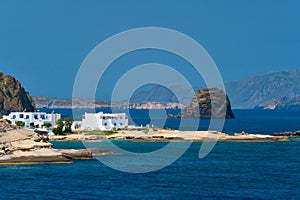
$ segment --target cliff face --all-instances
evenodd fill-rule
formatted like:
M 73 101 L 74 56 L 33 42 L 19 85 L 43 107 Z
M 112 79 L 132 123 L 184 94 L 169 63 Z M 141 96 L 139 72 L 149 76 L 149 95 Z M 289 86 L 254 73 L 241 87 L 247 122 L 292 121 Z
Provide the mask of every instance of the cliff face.
M 206 88 L 206 89 L 196 91 L 194 96 L 190 104 L 185 108 L 184 112 L 180 114 L 180 117 L 189 118 L 224 118 L 222 117 L 229 118 L 234 118 L 234 115 L 231 109 L 231 105 L 229 100 L 227 96 L 222 90 L 215 88 L 209 88 L 211 89 Z M 212 109 L 212 102 L 214 102 L 214 106 Z
M 0 115 L 6 115 L 13 111 L 22 111 L 27 110 L 25 111 L 31 112 L 35 110 L 35 106 L 32 98 L 29 94 L 21 85 L 20 82 L 13 77 L 11 76 L 5 76 L 1 71 L 0 73 L 0 107 L 1 111 Z

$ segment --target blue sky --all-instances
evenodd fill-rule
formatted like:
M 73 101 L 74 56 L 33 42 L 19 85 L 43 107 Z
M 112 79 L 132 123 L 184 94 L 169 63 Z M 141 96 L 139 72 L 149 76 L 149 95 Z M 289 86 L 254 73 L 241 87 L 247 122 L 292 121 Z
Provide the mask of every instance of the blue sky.
M 32 95 L 36 96 L 40 95 L 58 97 L 71 97 L 73 84 L 77 71 L 87 54 L 99 43 L 109 37 L 122 31 L 134 28 L 152 26 L 170 28 L 181 32 L 191 37 L 201 44 L 211 56 L 217 65 L 225 81 L 242 79 L 248 76 L 257 75 L 275 71 L 300 68 L 299 54 L 300 50 L 300 1 L 177 1 L 173 0 L 157 1 L 138 1 L 70 0 L 61 0 L 41 1 L 37 0 L 19 1 L 11 1 L 1 1 L 0 6 L 0 70 L 17 78 Z M 136 58 L 143 62 L 148 61 L 147 54 Z M 101 96 L 101 92 L 97 92 L 102 99 L 105 95 Z

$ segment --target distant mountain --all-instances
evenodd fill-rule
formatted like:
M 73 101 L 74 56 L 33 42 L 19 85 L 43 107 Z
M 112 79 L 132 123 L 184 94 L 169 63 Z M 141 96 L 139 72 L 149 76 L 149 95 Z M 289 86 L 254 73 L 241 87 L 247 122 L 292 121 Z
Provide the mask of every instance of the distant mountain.
M 266 109 L 283 110 L 300 110 L 300 96 L 294 98 L 290 100 L 289 100 L 286 98 L 285 98 L 278 100 L 270 100 L 262 103 L 255 107 L 255 109 Z
M 0 107 L 1 111 L 0 115 L 6 115 L 14 111 L 34 111 L 35 109 L 34 101 L 33 100 L 29 93 L 24 89 L 18 80 L 11 76 L 5 76 L 1 71 L 0 73 Z
M 130 102 L 166 102 L 186 104 L 190 103 L 191 99 L 192 99 L 194 94 L 194 90 L 191 90 L 183 85 L 180 84 L 176 85 L 171 85 L 167 87 L 161 85 L 155 84 L 148 84 L 141 87 L 135 91 L 130 99 Z M 177 98 L 177 96 L 173 93 L 175 93 L 180 96 Z M 181 102 L 178 101 L 180 100 Z
M 111 103 L 110 101 L 101 100 L 87 99 L 82 98 L 77 98 L 72 101 L 72 99 L 70 98 L 57 98 L 42 96 L 37 96 L 33 98 L 37 108 L 88 108 L 97 107 L 95 108 L 104 107 L 108 107 L 112 104 Z
M 300 95 L 300 71 L 295 70 L 293 71 L 285 71 L 275 72 L 260 76 L 249 77 L 240 81 L 232 82 L 228 82 L 225 84 L 227 93 L 229 97 L 234 108 L 253 108 L 258 105 L 266 101 L 274 99 L 278 99 L 287 98 L 287 100 L 291 100 L 296 97 Z
M 176 102 L 177 104 L 178 100 L 171 90 L 161 85 L 153 84 L 140 88 L 135 92 L 134 92 L 130 100 L 130 102 Z

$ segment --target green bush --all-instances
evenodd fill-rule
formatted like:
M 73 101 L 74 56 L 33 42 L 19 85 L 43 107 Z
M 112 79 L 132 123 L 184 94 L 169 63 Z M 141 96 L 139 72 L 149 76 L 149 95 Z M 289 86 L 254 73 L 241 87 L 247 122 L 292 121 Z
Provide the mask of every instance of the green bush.
M 10 124 L 13 122 L 8 119 L 6 119 L 7 123 Z
M 63 130 L 62 132 L 62 128 L 58 127 L 57 128 L 53 128 L 52 131 L 55 135 L 64 135 Z
M 34 128 L 35 126 L 33 122 L 31 122 L 30 125 L 31 128 Z
M 64 119 L 64 123 L 65 133 L 72 133 L 71 127 L 74 121 L 74 119 L 70 117 L 65 117 Z
M 25 122 L 21 121 L 17 121 L 16 124 L 17 126 L 24 127 L 25 126 Z
M 48 128 L 52 126 L 51 123 L 44 123 L 43 126 Z
M 143 131 L 143 133 L 148 134 L 149 132 L 149 128 L 145 128 Z
M 114 134 L 119 133 L 117 131 L 113 130 L 109 130 L 105 131 L 102 131 L 104 135 L 108 136 Z

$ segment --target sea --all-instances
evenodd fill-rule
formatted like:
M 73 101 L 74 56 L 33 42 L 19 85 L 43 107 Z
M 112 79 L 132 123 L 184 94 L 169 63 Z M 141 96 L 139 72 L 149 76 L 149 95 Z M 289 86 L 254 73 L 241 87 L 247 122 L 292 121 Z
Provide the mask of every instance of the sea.
M 159 170 L 147 173 L 128 173 L 115 170 L 103 164 L 96 159 L 88 161 L 76 161 L 72 164 L 13 165 L 7 166 L 0 166 L 0 199 L 152 199 L 278 199 L 300 199 L 300 141 L 291 142 L 217 142 L 212 151 L 205 157 L 200 159 L 198 155 L 202 142 L 194 142 L 182 156 L 170 165 Z M 271 134 L 269 133 L 300 130 L 300 112 L 294 111 L 260 110 L 233 110 L 236 118 L 226 120 L 223 131 L 232 134 L 236 132 L 246 131 L 252 133 Z M 124 141 L 114 141 L 120 148 L 139 153 L 150 152 L 162 148 L 167 144 L 163 142 L 156 142 L 144 143 Z M 130 122 L 145 125 L 151 123 L 148 110 L 131 110 L 132 118 Z M 55 148 L 85 148 L 84 144 L 80 142 L 52 142 Z M 180 119 L 167 119 L 165 128 L 177 128 Z M 201 120 L 198 129 L 204 131 L 210 120 Z M 72 111 L 68 109 L 55 110 L 65 116 L 72 115 Z M 105 155 L 107 160 L 117 155 Z M 175 113 L 179 111 L 171 110 L 167 113 Z M 103 109 L 104 112 L 110 112 Z M 188 130 L 189 126 L 184 128 Z

